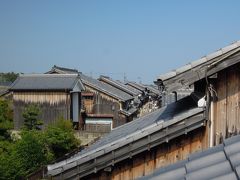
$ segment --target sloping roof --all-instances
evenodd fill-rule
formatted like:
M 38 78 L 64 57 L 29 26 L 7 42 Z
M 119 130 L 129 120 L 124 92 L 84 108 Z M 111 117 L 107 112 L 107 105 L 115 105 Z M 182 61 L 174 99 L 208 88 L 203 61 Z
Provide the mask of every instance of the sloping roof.
M 139 84 L 135 82 L 133 82 L 129 81 L 125 84 L 132 87 L 142 92 L 146 91 L 145 90 L 145 87 L 144 87 Z
M 140 178 L 140 180 L 153 180 L 164 179 L 173 180 L 184 179 L 188 180 L 192 179 L 197 180 L 206 180 L 210 179 L 227 180 L 235 180 L 240 179 L 240 135 L 238 135 L 225 140 L 224 140 L 223 144 L 214 147 L 201 152 L 195 153 L 191 155 L 185 160 L 178 162 L 175 164 L 155 170 L 152 174 L 144 177 Z
M 121 90 L 107 84 L 99 81 L 99 80 L 92 78 L 83 74 L 80 74 L 81 79 L 84 84 L 89 86 L 100 91 L 117 99 L 121 101 L 125 101 L 133 99 L 133 96 L 130 95 Z
M 155 82 L 155 84 L 162 84 L 166 87 L 168 91 L 174 91 L 185 86 L 186 86 L 190 85 L 199 80 L 204 78 L 205 76 L 209 76 L 219 71 L 240 61 L 239 54 L 240 56 L 240 41 L 238 41 L 217 51 L 201 58 L 188 64 L 177 69 L 164 74 L 160 75 Z M 229 60 L 226 63 L 225 60 Z
M 0 97 L 3 96 L 4 96 L 9 93 L 9 89 L 11 86 L 12 82 L 0 82 Z
M 58 73 L 63 74 L 78 74 L 78 70 L 74 69 L 67 68 L 54 65 L 51 70 L 45 73 L 46 74 Z
M 159 95 L 160 93 L 160 91 L 156 88 L 150 85 L 146 85 L 139 83 L 129 81 L 129 82 L 126 83 L 126 85 L 136 89 L 142 92 L 146 91 L 144 90 L 149 90 L 150 92 L 156 94 L 154 95 Z
M 22 90 L 72 90 L 76 84 L 80 87 L 78 88 L 82 90 L 84 89 L 84 87 L 78 75 L 76 74 L 25 74 L 19 76 L 12 85 L 10 89 L 11 91 Z
M 143 92 L 129 85 L 125 84 L 124 84 L 126 87 L 132 91 L 135 91 L 137 94 L 141 94 Z
M 94 144 L 80 152 L 74 156 L 58 163 L 54 164 L 48 166 L 48 174 L 52 176 L 57 176 L 62 173 L 64 178 L 77 176 L 82 177 L 111 165 L 113 161 L 116 163 L 128 158 L 130 156 L 137 154 L 146 150 L 150 147 L 151 148 L 168 141 L 176 137 L 200 127 L 204 125 L 203 121 L 205 121 L 204 110 L 197 107 L 195 101 L 189 96 L 179 101 L 171 104 L 142 117 L 114 129 L 107 135 L 102 138 Z M 131 144 L 131 150 L 129 150 L 129 144 Z M 76 173 L 70 173 L 67 171 L 73 171 Z M 111 156 L 114 151 L 115 157 Z M 78 166 L 80 170 L 76 170 L 77 166 Z
M 79 72 L 77 71 L 79 70 L 67 68 L 61 67 L 54 65 L 52 69 L 48 72 L 45 73 L 48 74 L 54 73 L 65 74 L 69 73 L 74 74 L 79 74 L 83 83 L 99 91 L 104 93 L 121 101 L 125 101 L 133 99 L 134 98 L 130 95 L 126 93 L 121 90 L 104 83 L 101 82 L 96 79 L 90 77 L 83 74 Z
M 100 76 L 99 80 L 108 84 L 125 92 L 133 96 L 137 96 L 137 95 L 141 94 L 141 92 L 136 90 L 137 89 L 131 88 L 130 88 L 124 84 L 118 81 L 116 81 L 108 77 L 102 76 Z

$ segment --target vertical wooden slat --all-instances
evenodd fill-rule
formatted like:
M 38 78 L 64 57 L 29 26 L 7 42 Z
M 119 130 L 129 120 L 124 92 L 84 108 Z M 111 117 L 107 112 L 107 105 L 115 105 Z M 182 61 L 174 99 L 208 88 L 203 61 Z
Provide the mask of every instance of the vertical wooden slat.
M 144 171 L 144 167 L 145 159 L 144 155 L 142 156 L 137 156 L 137 157 L 133 159 L 133 179 L 135 179 L 139 177 L 142 177 L 143 176 L 145 172 Z
M 216 137 L 216 142 L 214 143 L 218 144 L 220 143 L 220 139 L 221 135 L 224 139 L 226 136 L 226 128 L 227 114 L 226 116 L 227 110 L 227 88 L 226 77 L 226 73 L 227 72 L 223 71 L 218 74 L 218 79 L 216 88 L 217 92 L 218 100 L 216 103 L 216 110 L 214 119 L 216 126 L 216 132 L 214 133 Z

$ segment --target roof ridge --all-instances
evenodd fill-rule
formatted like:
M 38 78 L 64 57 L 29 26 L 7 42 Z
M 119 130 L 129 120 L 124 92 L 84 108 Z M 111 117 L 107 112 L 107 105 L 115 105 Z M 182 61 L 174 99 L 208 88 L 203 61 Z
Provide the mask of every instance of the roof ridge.
M 73 69 L 64 67 L 60 67 L 60 66 L 55 65 L 51 68 L 61 69 L 59 70 L 66 70 L 79 72 L 78 71 L 77 69 Z
M 158 75 L 157 79 L 159 79 L 166 80 L 171 78 L 190 69 L 198 66 L 201 65 L 207 61 L 209 61 L 220 56 L 229 52 L 240 47 L 240 40 L 238 40 L 228 45 L 213 52 L 201 57 L 201 58 L 194 60 L 184 65 L 179 67 L 179 68 L 174 69 L 162 74 Z
M 19 77 L 55 77 L 53 76 L 58 77 L 67 77 L 65 76 L 75 77 L 76 76 L 77 78 L 78 74 L 48 74 L 36 73 L 32 73 L 30 74 L 20 74 Z

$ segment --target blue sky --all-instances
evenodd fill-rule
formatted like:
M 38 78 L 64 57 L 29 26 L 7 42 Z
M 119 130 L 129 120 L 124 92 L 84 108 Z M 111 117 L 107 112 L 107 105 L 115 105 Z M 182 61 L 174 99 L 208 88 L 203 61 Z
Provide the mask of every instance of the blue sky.
M 240 13 L 240 1 L 234 0 L 230 1 L 212 0 L 191 1 L 183 0 L 99 0 L 81 0 L 75 1 L 71 0 L 67 1 L 55 0 L 20 0 L 0 0 L 0 72 L 7 72 L 11 71 L 29 73 L 40 73 L 49 70 L 54 64 L 77 69 L 82 72 L 97 78 L 100 74 L 108 75 L 115 79 L 123 80 L 124 73 L 128 80 L 141 81 L 144 83 L 150 83 L 155 80 L 158 75 L 188 63 L 240 39 L 240 25 L 239 21 Z

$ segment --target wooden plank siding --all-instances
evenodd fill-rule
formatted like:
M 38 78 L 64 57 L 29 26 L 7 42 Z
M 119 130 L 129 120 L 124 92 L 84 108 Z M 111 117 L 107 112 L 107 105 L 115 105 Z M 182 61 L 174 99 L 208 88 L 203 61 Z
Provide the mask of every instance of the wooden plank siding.
M 223 139 L 227 138 L 235 134 L 239 134 L 240 132 L 240 114 L 239 116 L 240 110 L 240 71 L 240 64 L 235 65 L 224 70 L 219 72 L 218 75 L 217 81 L 215 87 L 217 94 L 218 99 L 217 100 L 214 104 L 214 125 L 215 145 L 219 144 L 221 143 Z
M 14 123 L 15 129 L 20 129 L 23 125 L 24 120 L 22 116 L 25 107 L 30 104 L 36 104 L 40 106 L 41 112 L 39 118 L 44 121 L 44 126 L 55 121 L 58 117 L 62 117 L 66 119 L 70 119 L 70 105 L 71 103 L 70 94 L 63 92 L 14 92 L 13 96 L 14 110 Z
M 179 137 L 161 145 L 139 154 L 121 162 L 117 163 L 111 167 L 111 172 L 109 172 L 102 170 L 94 174 L 92 174 L 80 179 L 92 179 L 96 180 L 105 179 L 119 180 L 134 179 L 150 174 L 157 168 L 160 168 L 165 166 L 187 158 L 189 154 L 205 149 L 209 146 L 206 145 L 205 127 L 203 127 L 193 131 L 186 135 L 183 135 Z
M 112 114 L 113 116 L 113 128 L 124 124 L 129 121 L 128 120 L 127 116 L 120 114 L 119 111 L 121 109 L 122 105 L 120 101 L 108 95 L 98 91 L 87 85 L 85 85 L 86 91 L 84 92 L 90 92 L 94 94 L 92 98 L 93 99 L 85 98 L 83 96 L 82 102 L 86 113 L 93 114 Z

